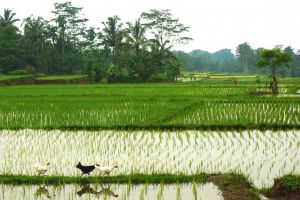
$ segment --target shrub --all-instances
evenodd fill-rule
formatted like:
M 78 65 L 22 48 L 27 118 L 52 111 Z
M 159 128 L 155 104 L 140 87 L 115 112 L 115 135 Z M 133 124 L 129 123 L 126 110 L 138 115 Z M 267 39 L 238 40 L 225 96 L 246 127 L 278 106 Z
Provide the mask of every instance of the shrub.
M 148 82 L 157 82 L 155 83 L 160 82 L 166 82 L 170 81 L 166 74 L 162 73 L 158 73 L 160 74 L 155 74 L 151 75 L 148 79 Z

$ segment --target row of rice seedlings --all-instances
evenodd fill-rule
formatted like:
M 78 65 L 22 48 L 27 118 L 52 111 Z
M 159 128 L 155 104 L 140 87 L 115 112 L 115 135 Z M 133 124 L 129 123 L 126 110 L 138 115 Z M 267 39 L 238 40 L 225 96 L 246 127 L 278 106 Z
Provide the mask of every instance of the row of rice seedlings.
M 88 126 L 103 126 L 142 125 L 161 125 L 161 119 L 168 116 L 172 111 L 183 109 L 183 101 L 168 101 L 168 99 L 161 99 L 157 101 L 146 99 L 107 99 L 91 98 L 75 100 L 72 98 L 59 97 L 53 101 L 49 100 L 32 98 L 26 100 L 0 101 L 0 128 L 14 128 L 18 127 L 31 128 L 39 128 L 48 127 L 57 128 L 69 126 L 85 127 Z M 300 125 L 300 105 L 298 101 L 285 100 L 283 101 L 260 101 L 220 102 L 207 102 L 199 103 L 185 113 L 179 112 L 180 113 L 165 124 L 190 125 L 237 125 L 235 124 L 254 125 L 266 124 L 273 125 Z M 191 102 L 185 104 L 190 105 L 193 101 Z
M 51 127 L 70 126 L 108 126 L 113 125 L 136 124 L 142 124 L 152 119 L 158 118 L 162 112 L 165 112 L 168 107 L 164 101 L 160 102 L 150 101 L 132 101 L 111 102 L 102 101 L 96 102 L 59 102 L 55 104 L 49 101 L 38 103 L 32 102 L 32 104 L 28 103 L 16 103 L 13 105 L 0 104 L 0 127 L 4 128 L 17 127 L 46 127 L 53 126 Z
M 209 131 L 158 132 L 154 131 L 102 131 L 98 132 L 78 131 L 79 132 L 32 130 L 14 131 L 4 130 L 0 132 L 0 157 L 0 174 L 18 174 L 33 175 L 36 171 L 31 167 L 36 163 L 51 163 L 49 175 L 60 175 L 79 176 L 80 172 L 73 166 L 80 161 L 85 165 L 90 164 L 110 165 L 117 161 L 120 167 L 113 174 L 120 174 L 143 173 L 147 174 L 160 173 L 184 174 L 189 175 L 203 172 L 212 173 L 238 171 L 250 177 L 257 187 L 273 185 L 273 178 L 292 172 L 300 173 L 299 156 L 300 131 L 268 131 L 264 132 L 258 131 L 229 131 L 225 132 Z M 96 171 L 93 175 L 99 175 Z
M 256 88 L 252 86 L 242 87 L 236 87 L 232 85 L 232 83 L 226 85 L 226 83 L 222 83 L 222 85 L 205 85 L 183 84 L 155 84 L 149 85 L 143 84 L 121 85 L 107 85 L 103 86 L 99 85 L 55 85 L 25 86 L 3 87 L 0 90 L 3 97 L 46 97 L 66 97 L 68 96 L 73 97 L 84 96 L 112 97 L 112 96 L 116 97 L 120 96 L 127 97 L 150 97 L 157 96 L 155 97 L 178 96 L 186 95 L 191 96 L 205 96 L 212 95 L 216 97 L 220 96 L 224 96 L 230 94 L 237 95 L 241 95 L 249 93 L 250 88 Z
M 286 103 L 278 102 L 250 102 L 218 103 L 212 102 L 210 103 L 204 103 L 197 107 L 193 110 L 183 115 L 177 117 L 169 123 L 174 124 L 209 124 L 250 124 L 257 125 L 261 124 L 294 125 L 300 125 L 300 104 L 295 102 L 284 102 Z

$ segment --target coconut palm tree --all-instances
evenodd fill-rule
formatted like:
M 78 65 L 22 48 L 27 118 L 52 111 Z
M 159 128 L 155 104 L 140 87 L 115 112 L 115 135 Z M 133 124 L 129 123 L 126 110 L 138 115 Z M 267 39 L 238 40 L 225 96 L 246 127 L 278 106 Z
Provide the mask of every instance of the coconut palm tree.
M 124 34 L 122 28 L 123 24 L 117 22 L 121 19 L 117 16 L 112 16 L 114 17 L 108 17 L 107 21 L 101 23 L 104 25 L 103 32 L 103 41 L 102 43 L 105 47 L 110 48 L 111 48 L 113 56 L 115 54 L 116 48 L 122 41 L 123 39 Z
M 26 18 L 23 23 L 25 23 L 24 28 L 24 36 L 27 42 L 33 49 L 34 55 L 37 55 L 38 48 L 41 47 L 45 39 L 45 22 L 43 18 L 41 17 L 35 18 L 31 16 L 31 17 Z
M 128 28 L 126 29 L 127 35 L 127 41 L 135 50 L 137 53 L 147 42 L 147 38 L 146 40 L 145 34 L 147 29 L 146 26 L 142 25 L 141 22 L 141 18 L 138 18 L 135 22 L 134 24 L 127 22 Z
M 4 26 L 10 24 L 12 25 L 13 24 L 18 21 L 21 21 L 18 19 L 14 19 L 14 18 L 16 14 L 17 13 L 12 12 L 12 10 L 8 9 L 4 9 L 4 11 L 3 16 L 0 16 L 0 26 Z

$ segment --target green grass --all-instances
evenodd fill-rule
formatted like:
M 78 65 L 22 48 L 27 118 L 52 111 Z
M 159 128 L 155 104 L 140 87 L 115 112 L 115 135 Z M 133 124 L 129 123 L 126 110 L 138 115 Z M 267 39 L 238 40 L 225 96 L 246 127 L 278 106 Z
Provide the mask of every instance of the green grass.
M 18 79 L 27 78 L 32 77 L 32 75 L 0 75 L 0 81 L 4 81 Z
M 289 174 L 289 175 L 284 176 L 278 179 L 282 182 L 282 185 L 286 188 L 284 189 L 291 190 L 300 190 L 300 175 Z
M 85 78 L 88 76 L 86 75 L 60 75 L 58 76 L 48 76 L 36 78 L 36 80 L 69 80 L 76 79 Z
M 151 175 L 143 174 L 133 174 L 129 175 L 122 175 L 107 177 L 109 176 L 97 177 L 93 176 L 89 177 L 86 176 L 82 177 L 58 176 L 35 176 L 13 175 L 0 175 L 0 184 L 13 184 L 17 185 L 24 184 L 48 184 L 52 185 L 67 184 L 77 184 L 98 183 L 101 181 L 101 183 L 119 183 L 117 184 L 126 183 L 139 184 L 144 183 L 155 184 L 163 182 L 167 184 L 176 183 L 189 183 L 193 181 L 198 182 L 206 182 L 209 176 L 207 174 L 185 175 L 160 174 L 149 174 Z
M 300 123 L 300 99 L 292 97 L 262 96 L 250 95 L 256 91 L 257 84 L 253 82 L 242 82 L 236 87 L 230 82 L 217 82 L 173 83 L 151 84 L 126 84 L 52 85 L 9 86 L 0 88 L 0 129 L 36 128 L 55 129 L 77 129 L 124 128 L 128 129 L 149 128 L 175 129 L 202 128 L 206 129 L 231 128 L 298 128 Z M 289 88 L 295 88 L 298 83 L 299 79 L 286 79 L 281 82 Z

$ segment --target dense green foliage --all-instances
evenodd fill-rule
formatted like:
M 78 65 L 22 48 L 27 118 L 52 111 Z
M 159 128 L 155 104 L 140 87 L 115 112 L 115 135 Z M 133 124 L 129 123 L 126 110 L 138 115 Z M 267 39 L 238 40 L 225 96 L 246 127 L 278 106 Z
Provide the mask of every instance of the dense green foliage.
M 38 75 L 44 75 L 88 74 L 90 81 L 96 82 L 163 82 L 176 80 L 181 71 L 193 71 L 249 73 L 257 73 L 268 74 L 268 72 L 255 67 L 255 63 L 259 58 L 259 53 L 263 48 L 254 49 L 247 43 L 240 44 L 236 50 L 236 56 L 228 49 L 223 49 L 214 53 L 198 50 L 187 53 L 180 51 L 174 51 L 174 47 L 178 44 L 186 44 L 192 39 L 185 35 L 189 31 L 189 27 L 184 25 L 167 10 L 151 10 L 143 13 L 133 22 L 123 23 L 118 16 L 108 17 L 106 21 L 99 23 L 100 28 L 87 26 L 87 20 L 82 13 L 82 8 L 74 6 L 71 2 L 55 3 L 53 11 L 54 19 L 45 19 L 40 16 L 30 16 L 22 20 L 22 27 L 17 27 L 14 23 L 20 21 L 12 10 L 6 9 L 0 17 L 0 74 L 23 75 L 27 74 Z M 279 71 L 281 76 L 300 76 L 300 55 L 294 51 L 290 46 L 284 50 L 291 55 L 290 68 Z
M 258 85 L 255 78 L 242 78 L 238 79 L 238 87 L 231 80 L 223 79 L 215 79 L 189 83 L 157 84 L 140 84 L 66 85 L 40 86 L 13 86 L 0 88 L 0 125 L 1 129 L 12 128 L 61 128 L 76 127 L 82 129 L 88 128 L 141 127 L 157 128 L 162 127 L 188 127 L 192 128 L 211 127 L 247 127 L 251 126 L 274 127 L 295 127 L 299 125 L 299 99 L 293 96 L 299 86 L 299 79 L 282 79 L 280 86 L 285 93 L 278 96 L 260 96 L 254 95 Z
M 287 52 L 285 52 L 278 48 L 273 48 L 275 49 L 265 49 L 260 52 L 260 58 L 257 62 L 256 64 L 258 67 L 269 68 L 269 69 L 271 72 L 272 81 L 270 83 L 270 87 L 273 93 L 278 93 L 278 72 L 280 68 L 280 67 L 284 66 L 288 67 L 288 64 L 291 60 L 291 55 Z
M 177 44 L 185 44 L 191 39 L 184 35 L 189 31 L 189 27 L 181 24 L 179 20 L 173 17 L 169 10 L 152 10 L 143 13 L 134 23 L 128 22 L 125 25 L 118 16 L 108 17 L 105 22 L 99 23 L 102 27 L 101 31 L 93 27 L 87 27 L 87 20 L 82 14 L 82 8 L 73 6 L 71 2 L 55 3 L 53 13 L 55 18 L 47 20 L 42 17 L 29 16 L 23 20 L 21 30 L 14 25 L 20 19 L 15 19 L 16 14 L 9 10 L 4 10 L 4 14 L 0 19 L 0 74 L 12 74 L 16 75 L 27 74 L 39 75 L 43 74 L 54 75 L 77 74 L 88 74 L 90 81 L 127 82 L 164 81 L 174 81 L 179 74 L 180 61 L 172 54 L 172 48 Z

